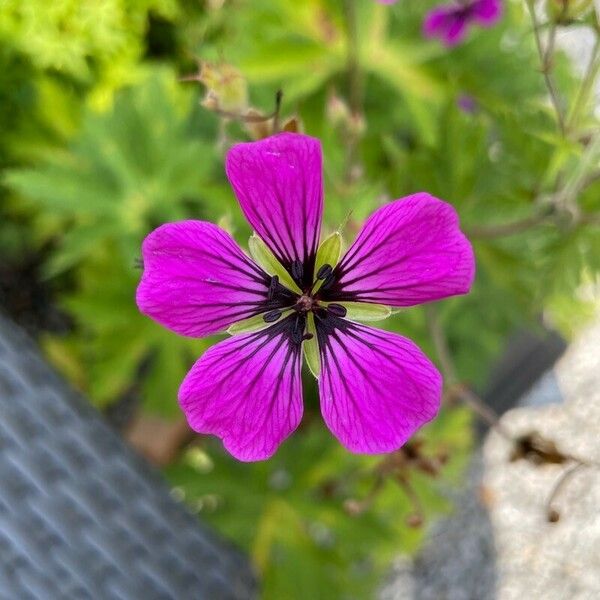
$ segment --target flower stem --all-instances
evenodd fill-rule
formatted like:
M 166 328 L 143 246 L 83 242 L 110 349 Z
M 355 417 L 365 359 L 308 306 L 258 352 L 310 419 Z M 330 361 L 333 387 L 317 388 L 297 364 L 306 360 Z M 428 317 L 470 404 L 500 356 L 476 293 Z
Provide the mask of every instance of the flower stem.
M 600 213 L 582 213 L 579 209 L 577 203 L 577 196 L 600 179 L 600 171 L 593 168 L 600 156 L 600 135 L 594 137 L 588 145 L 576 169 L 570 169 L 569 178 L 563 186 L 555 192 L 550 201 L 544 206 L 531 215 L 511 222 L 487 226 L 474 226 L 465 229 L 469 238 L 487 240 L 519 234 L 545 223 L 553 223 L 561 212 L 570 211 L 572 219 L 571 226 L 578 226 L 597 225 L 600 221 Z
M 344 14 L 346 26 L 347 40 L 347 53 L 346 57 L 349 91 L 349 102 L 351 110 L 354 115 L 358 115 L 362 113 L 362 98 L 363 94 L 362 77 L 359 58 L 359 43 L 358 28 L 356 6 L 356 0 L 344 0 Z
M 557 27 L 554 21 L 551 24 L 547 44 L 545 50 L 542 42 L 540 32 L 540 28 L 535 11 L 535 4 L 534 0 L 526 0 L 526 2 L 532 22 L 536 45 L 541 63 L 541 71 L 555 111 L 558 125 L 562 135 L 566 136 L 566 128 L 564 112 L 562 107 L 557 88 L 552 75 L 553 57 L 555 48 L 556 32 Z M 567 6 L 565 2 L 565 10 L 565 11 Z
M 600 72 L 600 34 L 596 31 L 596 36 L 590 60 L 576 97 L 568 119 L 567 127 L 571 130 L 575 127 L 579 119 L 581 111 L 584 109 L 588 102 L 598 76 Z

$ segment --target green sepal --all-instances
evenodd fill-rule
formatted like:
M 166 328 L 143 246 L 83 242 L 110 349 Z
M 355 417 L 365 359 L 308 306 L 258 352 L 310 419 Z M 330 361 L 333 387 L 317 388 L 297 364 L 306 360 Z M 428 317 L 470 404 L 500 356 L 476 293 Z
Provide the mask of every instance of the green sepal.
M 315 277 L 320 268 L 328 263 L 331 267 L 335 267 L 339 261 L 341 255 L 342 241 L 342 237 L 339 231 L 335 231 L 324 240 L 320 245 L 317 251 L 315 267 Z M 317 292 L 323 283 L 323 281 L 317 281 L 313 287 L 313 293 Z
M 262 314 L 260 314 L 240 321 L 233 324 L 226 330 L 228 334 L 233 335 L 255 332 L 268 327 L 273 324 L 265 322 Z
M 240 321 L 233 324 L 226 330 L 229 335 L 236 335 L 244 333 L 250 333 L 262 330 L 274 324 L 273 322 L 269 323 L 264 320 L 264 313 Z M 284 311 L 278 321 L 286 317 L 292 311 L 290 310 Z
M 307 364 L 314 377 L 318 379 L 320 374 L 320 356 L 315 324 L 313 314 L 309 312 L 307 320 L 307 332 L 313 335 L 312 339 L 306 340 L 303 343 L 303 349 Z
M 342 306 L 346 308 L 347 312 L 345 318 L 351 320 L 362 322 L 380 321 L 385 319 L 392 315 L 392 309 L 388 306 L 377 304 L 373 304 L 361 302 L 337 302 Z
M 335 231 L 324 240 L 320 245 L 317 251 L 315 269 L 315 274 L 323 265 L 328 264 L 332 267 L 335 267 L 339 261 L 341 255 L 342 243 L 342 235 L 337 231 Z
M 249 250 L 252 257 L 258 265 L 262 267 L 264 271 L 273 276 L 277 275 L 280 283 L 292 291 L 298 294 L 302 294 L 301 290 L 293 280 L 290 274 L 281 264 L 261 238 L 254 234 L 249 238 Z

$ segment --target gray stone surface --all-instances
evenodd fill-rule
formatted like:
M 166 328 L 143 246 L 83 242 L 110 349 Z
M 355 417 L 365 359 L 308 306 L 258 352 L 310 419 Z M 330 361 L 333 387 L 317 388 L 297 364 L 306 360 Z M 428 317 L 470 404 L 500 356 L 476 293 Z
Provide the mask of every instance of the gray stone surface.
M 589 600 L 600 598 L 600 470 L 593 468 L 580 469 L 556 497 L 555 507 L 561 512 L 560 522 L 552 524 L 546 518 L 547 499 L 567 465 L 536 466 L 526 461 L 510 462 L 511 444 L 496 433 L 489 433 L 481 452 L 475 456 L 464 494 L 458 498 L 455 514 L 433 525 L 423 550 L 415 560 L 399 559 L 380 595 L 382 600 Z M 535 431 L 553 440 L 561 451 L 600 464 L 600 317 L 573 343 L 551 372 L 547 373 L 521 401 L 520 407 L 505 414 L 501 422 L 512 434 L 519 435 Z
M 474 491 L 481 477 L 482 463 L 479 454 L 473 462 L 468 479 L 468 493 L 459 495 L 455 499 L 458 508 L 452 517 L 441 520 L 432 526 L 425 548 L 414 561 L 401 557 L 393 566 L 389 579 L 380 596 L 381 600 L 478 600 L 492 598 L 496 583 L 495 552 L 489 518 L 477 495 Z
M 501 600 L 528 598 L 583 600 L 600 598 L 600 470 L 596 468 L 581 468 L 561 490 L 554 504 L 561 514 L 559 523 L 548 523 L 546 516 L 547 500 L 555 484 L 569 466 L 551 465 L 536 466 L 527 461 L 507 462 L 511 449 L 509 443 L 493 432 L 488 438 L 483 450 L 485 467 L 483 479 L 497 552 L 496 567 L 498 575 L 496 597 Z M 507 429 L 517 435 L 536 431 L 555 442 L 561 451 L 600 465 L 600 440 L 598 436 L 600 417 L 600 320 L 573 344 L 554 369 L 558 384 L 565 398 L 564 405 L 517 409 L 504 416 L 503 423 Z
M 156 473 L 130 451 L 93 408 L 67 388 L 63 381 L 46 365 L 29 339 L 0 315 L 0 600 L 81 600 L 228 599 L 243 600 L 254 597 L 255 583 L 248 562 L 239 551 L 214 534 L 171 498 L 169 489 Z

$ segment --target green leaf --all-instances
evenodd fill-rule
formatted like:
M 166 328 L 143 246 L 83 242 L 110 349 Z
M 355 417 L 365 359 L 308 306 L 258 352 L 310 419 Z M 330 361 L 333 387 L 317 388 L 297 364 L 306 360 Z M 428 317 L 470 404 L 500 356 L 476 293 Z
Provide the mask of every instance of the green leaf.
M 307 332 L 313 335 L 312 339 L 306 340 L 303 344 L 304 354 L 309 368 L 312 374 L 318 379 L 320 372 L 320 358 L 313 313 L 309 313 L 307 321 Z
M 269 275 L 277 275 L 281 284 L 287 287 L 295 293 L 302 294 L 302 292 L 293 280 L 291 276 L 285 268 L 280 263 L 261 238 L 254 234 L 249 238 L 249 250 L 252 257 Z
M 372 304 L 361 302 L 339 302 L 339 304 L 345 307 L 347 311 L 346 318 L 350 320 L 370 322 L 368 321 L 380 321 L 388 318 L 392 313 L 391 308 L 387 306 L 378 304 Z

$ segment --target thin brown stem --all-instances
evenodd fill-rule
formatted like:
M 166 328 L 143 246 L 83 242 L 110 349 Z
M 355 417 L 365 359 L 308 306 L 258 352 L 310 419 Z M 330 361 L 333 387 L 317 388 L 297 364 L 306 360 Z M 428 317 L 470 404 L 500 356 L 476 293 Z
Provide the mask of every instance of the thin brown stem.
M 457 371 L 448 345 L 447 339 L 441 326 L 435 306 L 427 305 L 425 310 L 428 328 L 434 344 L 449 394 L 457 398 L 471 408 L 479 418 L 509 441 L 513 441 L 513 437 L 500 422 L 497 414 L 476 394 L 467 386 L 458 381 Z
M 548 520 L 552 522 L 558 521 L 560 517 L 559 511 L 553 507 L 553 503 L 560 492 L 565 486 L 568 481 L 582 468 L 589 466 L 583 462 L 579 462 L 564 471 L 555 483 L 546 503 L 546 509 Z
M 414 512 L 408 517 L 407 522 L 410 526 L 415 527 L 421 526 L 425 518 L 425 514 L 423 506 L 416 492 L 410 483 L 407 477 L 400 474 L 396 477 L 396 481 L 405 493 Z
M 275 102 L 275 108 L 273 114 L 273 133 L 278 133 L 280 128 L 280 115 L 281 107 L 283 96 L 282 90 L 278 90 L 276 93 Z
M 541 224 L 547 220 L 549 216 L 548 210 L 521 219 L 506 223 L 487 226 L 473 226 L 467 229 L 467 236 L 474 239 L 490 239 L 514 235 L 522 233 Z
M 438 312 L 432 304 L 424 306 L 425 310 L 429 331 L 433 341 L 440 364 L 442 372 L 448 386 L 455 386 L 458 382 L 458 376 L 450 351 L 447 340 L 440 322 Z
M 365 498 L 361 500 L 349 499 L 344 504 L 345 511 L 352 516 L 357 516 L 363 513 L 370 508 L 383 488 L 385 482 L 385 478 L 379 475 L 378 475 L 371 489 Z

